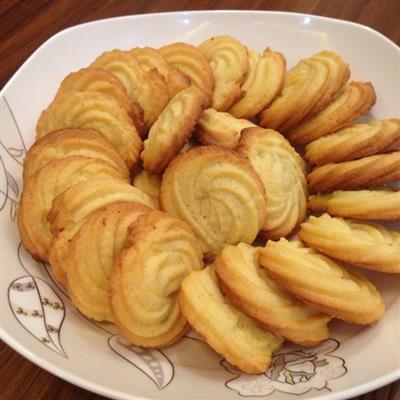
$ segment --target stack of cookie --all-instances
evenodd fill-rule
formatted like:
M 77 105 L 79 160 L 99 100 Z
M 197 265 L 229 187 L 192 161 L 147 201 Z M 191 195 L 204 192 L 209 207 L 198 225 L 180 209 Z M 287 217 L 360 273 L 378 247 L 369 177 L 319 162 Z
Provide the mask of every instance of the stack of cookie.
M 382 318 L 385 303 L 372 283 L 341 261 L 383 272 L 400 273 L 400 234 L 378 225 L 340 218 L 400 220 L 400 191 L 378 187 L 400 179 L 400 119 L 391 119 L 351 125 L 369 111 L 377 99 L 372 83 L 348 82 L 351 70 L 338 54 L 327 50 L 303 59 L 287 73 L 284 55 L 269 48 L 260 55 L 231 36 L 216 36 L 196 46 L 185 43 L 172 43 L 157 49 L 111 50 L 100 55 L 91 65 L 65 77 L 50 105 L 42 113 L 37 124 L 37 137 L 24 162 L 24 188 L 18 213 L 18 225 L 24 246 L 35 259 L 50 263 L 56 280 L 66 287 L 73 304 L 90 319 L 112 322 L 135 346 L 162 347 L 177 342 L 191 326 L 220 354 L 244 372 L 259 373 L 267 368 L 273 354 L 285 339 L 308 347 L 329 337 L 328 323 L 333 317 L 355 324 L 371 324 Z M 305 145 L 305 159 L 316 167 L 310 174 L 300 146 Z M 311 217 L 304 223 L 308 210 L 328 213 Z M 256 238 L 264 247 L 252 246 Z M 300 226 L 298 238 L 292 238 Z

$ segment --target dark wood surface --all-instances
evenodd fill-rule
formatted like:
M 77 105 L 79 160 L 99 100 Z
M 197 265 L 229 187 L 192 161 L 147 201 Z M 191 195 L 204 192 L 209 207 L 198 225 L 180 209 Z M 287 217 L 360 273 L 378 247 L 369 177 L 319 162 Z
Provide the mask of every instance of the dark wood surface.
M 21 65 L 37 48 L 50 37 L 61 30 L 79 23 L 110 17 L 154 12 L 188 10 L 225 9 L 245 9 L 287 11 L 306 13 L 350 20 L 367 25 L 381 32 L 399 45 L 400 41 L 400 0 L 244 0 L 113 0 L 0 0 L 0 88 L 4 85 Z M 22 357 L 2 342 L 0 342 L 0 400 L 61 400 L 65 399 L 100 400 L 105 398 L 86 391 L 68 383 L 48 373 Z M 355 398 L 359 400 L 400 400 L 400 380 L 378 390 Z

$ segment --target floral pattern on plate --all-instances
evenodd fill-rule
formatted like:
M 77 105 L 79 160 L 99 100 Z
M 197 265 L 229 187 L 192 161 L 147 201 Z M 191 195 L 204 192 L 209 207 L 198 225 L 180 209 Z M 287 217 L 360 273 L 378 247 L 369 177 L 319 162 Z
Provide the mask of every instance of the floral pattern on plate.
M 340 344 L 337 340 L 330 338 L 316 346 L 309 348 L 288 344 L 281 350 L 273 356 L 271 364 L 269 368 L 265 373 L 256 375 L 247 375 L 229 364 L 225 359 L 222 364 L 227 371 L 237 376 L 225 382 L 226 387 L 237 392 L 240 396 L 267 396 L 276 391 L 296 395 L 302 395 L 313 389 L 320 390 L 325 389 L 330 390 L 328 385 L 330 380 L 338 378 L 346 374 L 347 370 L 345 366 L 345 362 L 342 358 L 331 354 L 339 348 Z

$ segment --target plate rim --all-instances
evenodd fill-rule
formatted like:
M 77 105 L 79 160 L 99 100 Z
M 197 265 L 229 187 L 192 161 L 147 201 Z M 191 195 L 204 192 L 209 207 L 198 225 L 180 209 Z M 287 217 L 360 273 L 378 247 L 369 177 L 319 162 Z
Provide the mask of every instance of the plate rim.
M 21 72 L 21 71 L 40 50 L 58 37 L 64 35 L 70 31 L 82 27 L 106 22 L 132 18 L 149 18 L 162 15 L 183 15 L 206 14 L 236 14 L 240 13 L 255 14 L 290 15 L 300 17 L 309 17 L 324 21 L 333 21 L 336 23 L 353 26 L 359 29 L 368 31 L 378 36 L 394 49 L 400 53 L 400 46 L 383 34 L 375 29 L 360 23 L 338 18 L 303 13 L 280 11 L 258 10 L 243 10 L 239 9 L 229 10 L 219 9 L 217 10 L 199 10 L 177 11 L 162 12 L 138 14 L 133 14 L 99 19 L 78 24 L 62 29 L 50 37 L 35 50 L 20 66 L 3 87 L 0 91 L 0 95 L 2 95 Z
M 176 16 L 181 15 L 233 14 L 244 13 L 249 14 L 286 16 L 289 15 L 296 17 L 309 17 L 321 21 L 327 21 L 350 26 L 369 32 L 377 36 L 393 48 L 400 56 L 400 48 L 397 44 L 382 33 L 364 24 L 343 19 L 303 13 L 280 11 L 258 10 L 244 10 L 238 9 L 230 10 L 219 9 L 215 10 L 199 10 L 177 11 L 162 12 L 126 15 L 100 19 L 77 24 L 63 29 L 59 31 L 50 37 L 44 42 L 22 63 L 16 71 L 6 83 L 0 91 L 0 95 L 4 98 L 7 90 L 41 49 L 57 38 L 68 33 L 70 31 L 87 26 L 127 19 L 143 19 L 156 17 L 162 15 Z M 2 324 L 0 324 L 0 337 L 5 343 L 22 356 L 41 368 L 63 380 L 89 391 L 100 395 L 111 396 L 115 399 L 126 400 L 145 400 L 154 399 L 154 397 L 143 397 L 138 395 L 121 392 L 103 385 L 96 384 L 91 381 L 86 379 L 75 373 L 69 372 L 64 369 L 55 363 L 54 364 L 28 349 L 5 331 Z M 400 366 L 399 369 L 381 376 L 372 380 L 347 389 L 332 393 L 323 394 L 312 398 L 316 400 L 339 400 L 364 394 L 391 383 L 400 379 Z M 2 309 L 5 304 L 1 304 Z

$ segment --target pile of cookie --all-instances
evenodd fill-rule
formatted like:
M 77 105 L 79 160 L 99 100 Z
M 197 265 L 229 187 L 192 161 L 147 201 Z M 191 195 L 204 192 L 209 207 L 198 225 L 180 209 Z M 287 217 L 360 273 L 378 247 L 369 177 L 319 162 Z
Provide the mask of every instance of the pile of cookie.
M 35 259 L 49 263 L 58 282 L 66 287 L 73 303 L 87 318 L 114 323 L 133 344 L 146 347 L 162 347 L 177 342 L 191 326 L 221 355 L 244 372 L 259 373 L 267 369 L 273 353 L 287 340 L 309 347 L 329 337 L 328 323 L 333 317 L 355 324 L 373 324 L 384 314 L 384 302 L 373 284 L 344 262 L 387 273 L 400 273 L 400 233 L 386 229 L 383 225 L 362 220 L 400 220 L 400 191 L 385 185 L 400 179 L 400 119 L 392 119 L 355 123 L 360 116 L 367 114 L 377 99 L 371 83 L 349 81 L 350 67 L 338 54 L 327 50 L 303 59 L 286 73 L 285 56 L 269 48 L 259 55 L 231 36 L 216 36 L 196 46 L 185 43 L 173 43 L 157 49 L 139 47 L 128 51 L 114 50 L 101 54 L 91 65 L 65 77 L 51 103 L 38 120 L 36 141 L 28 152 L 24 164 L 24 187 L 18 212 L 18 226 L 24 246 Z M 307 218 L 307 210 L 326 213 Z

